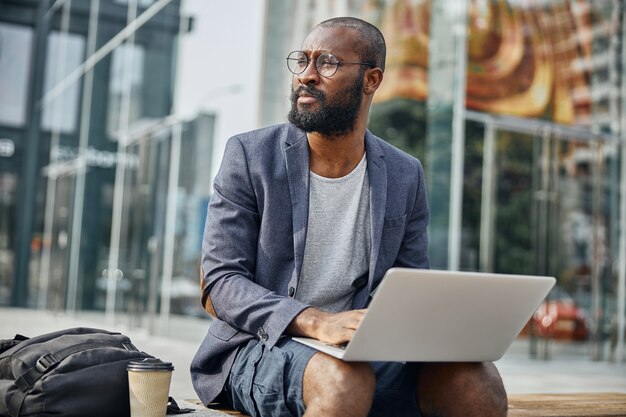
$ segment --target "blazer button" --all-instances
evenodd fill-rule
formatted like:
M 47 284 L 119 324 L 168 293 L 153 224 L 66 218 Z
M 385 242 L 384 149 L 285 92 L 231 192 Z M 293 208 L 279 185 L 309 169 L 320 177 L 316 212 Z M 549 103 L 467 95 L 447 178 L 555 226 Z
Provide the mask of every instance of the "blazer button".
M 293 297 L 295 293 L 295 288 L 293 287 L 289 287 L 288 291 L 288 295 L 289 297 Z

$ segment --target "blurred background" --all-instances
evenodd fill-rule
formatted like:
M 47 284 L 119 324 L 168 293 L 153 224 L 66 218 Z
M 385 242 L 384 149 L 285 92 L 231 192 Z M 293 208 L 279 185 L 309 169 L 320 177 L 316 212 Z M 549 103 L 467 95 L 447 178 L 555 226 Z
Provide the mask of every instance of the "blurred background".
M 376 94 L 369 125 L 371 131 L 420 159 L 425 165 L 431 210 L 430 249 L 432 268 L 555 276 L 559 282 L 520 335 L 531 357 L 549 357 L 545 341 L 551 341 L 574 358 L 623 362 L 626 264 L 626 5 L 617 0 L 0 0 L 0 306 L 105 316 L 110 323 L 125 323 L 153 334 L 164 334 L 172 323 L 208 320 L 199 302 L 199 257 L 206 210 L 226 140 L 235 133 L 286 121 L 291 75 L 284 60 L 318 21 L 349 14 L 379 25 L 387 40 L 388 52 L 384 83 Z

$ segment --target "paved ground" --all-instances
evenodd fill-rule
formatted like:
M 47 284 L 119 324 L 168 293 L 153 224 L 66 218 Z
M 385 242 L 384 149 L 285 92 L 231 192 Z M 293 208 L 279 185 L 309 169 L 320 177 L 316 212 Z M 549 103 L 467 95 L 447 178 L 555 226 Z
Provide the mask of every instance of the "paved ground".
M 32 336 L 66 328 L 79 326 L 100 328 L 117 331 L 127 334 L 138 348 L 167 361 L 171 361 L 175 367 L 170 394 L 176 399 L 193 399 L 197 398 L 192 386 L 189 373 L 189 366 L 192 358 L 208 327 L 208 320 L 203 319 L 174 317 L 169 320 L 168 330 L 160 332 L 160 336 L 151 336 L 146 331 L 128 325 L 129 320 L 123 317 L 112 323 L 107 322 L 102 314 L 94 313 L 83 313 L 73 317 L 66 314 L 37 310 L 0 308 L 0 338 L 12 338 L 17 332 L 27 336 Z M 617 392 L 626 393 L 626 362 L 617 363 L 592 361 L 586 345 L 551 345 L 548 351 L 551 360 L 529 359 L 529 342 L 519 339 L 496 365 L 500 372 L 507 390 L 510 394 L 533 393 Z M 224 416 L 222 413 L 211 413 L 206 415 Z

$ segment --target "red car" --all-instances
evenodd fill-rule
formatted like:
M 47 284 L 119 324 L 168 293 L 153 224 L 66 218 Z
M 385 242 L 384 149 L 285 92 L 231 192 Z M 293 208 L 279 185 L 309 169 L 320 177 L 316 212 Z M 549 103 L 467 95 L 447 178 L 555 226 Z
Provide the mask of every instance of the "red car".
M 584 310 L 577 306 L 574 300 L 561 287 L 555 287 L 543 303 L 538 308 L 522 332 L 522 334 L 528 334 L 531 330 L 530 326 L 534 326 L 535 334 L 541 337 L 549 337 L 557 340 L 572 341 L 583 341 L 588 339 L 589 335 L 589 330 L 587 316 Z

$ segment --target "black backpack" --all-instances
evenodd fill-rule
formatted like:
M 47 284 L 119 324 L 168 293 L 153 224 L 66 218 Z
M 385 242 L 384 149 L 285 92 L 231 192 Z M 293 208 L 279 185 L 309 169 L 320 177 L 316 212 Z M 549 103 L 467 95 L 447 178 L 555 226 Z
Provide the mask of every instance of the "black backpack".
M 147 353 L 139 351 L 124 334 L 89 328 L 73 328 L 29 338 L 17 335 L 13 340 L 0 340 L 0 417 L 129 417 L 130 413 L 127 370 L 127 362 L 153 357 Z

